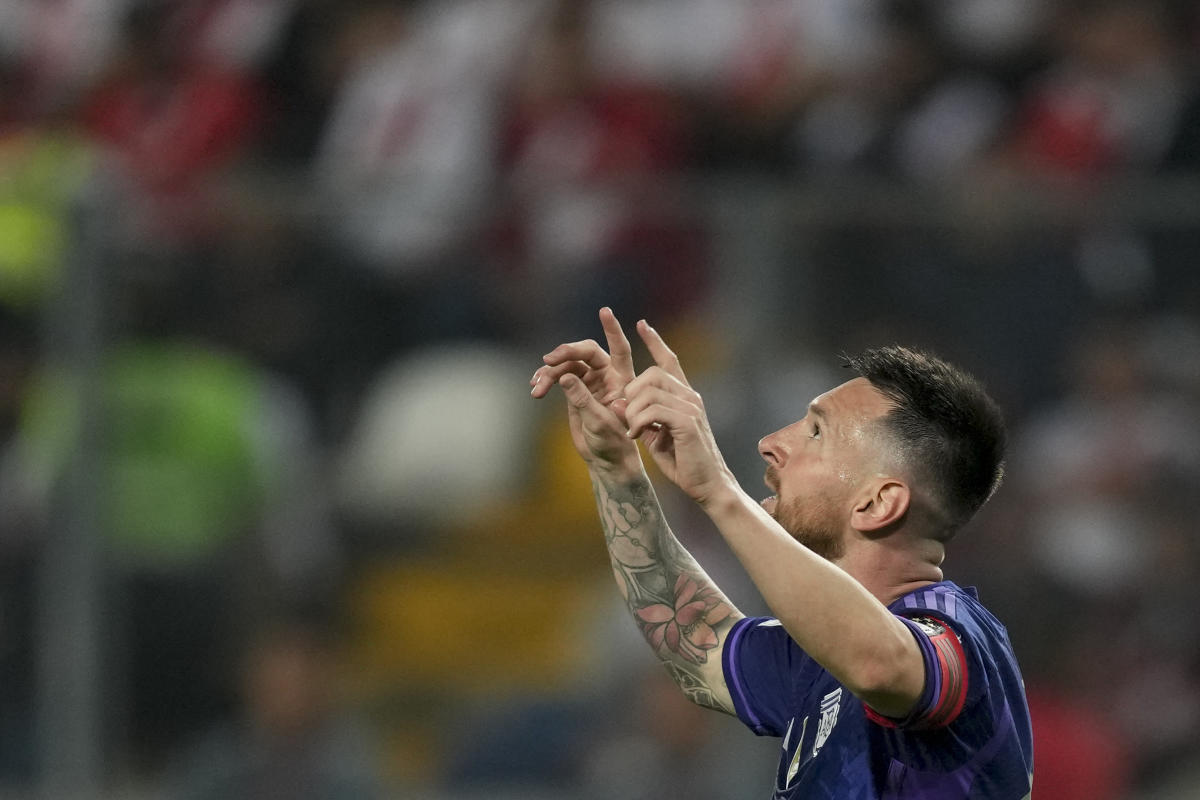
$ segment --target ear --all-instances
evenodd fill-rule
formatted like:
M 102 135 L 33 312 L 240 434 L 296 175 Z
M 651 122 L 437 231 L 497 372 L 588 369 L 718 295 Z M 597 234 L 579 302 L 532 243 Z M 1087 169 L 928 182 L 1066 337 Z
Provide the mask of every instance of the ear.
M 860 495 L 852 511 L 851 524 L 854 529 L 864 532 L 874 532 L 890 527 L 903 520 L 908 511 L 911 499 L 911 493 L 907 484 L 897 478 L 882 478 L 872 483 L 869 490 Z

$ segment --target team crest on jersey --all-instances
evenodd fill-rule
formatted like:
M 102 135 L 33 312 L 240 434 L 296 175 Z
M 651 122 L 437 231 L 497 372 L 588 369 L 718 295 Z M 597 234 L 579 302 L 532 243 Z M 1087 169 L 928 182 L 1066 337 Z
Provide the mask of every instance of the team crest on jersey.
M 842 697 L 842 688 L 840 687 L 827 694 L 822 700 L 820 708 L 821 715 L 818 724 L 812 754 L 814 758 L 827 740 L 838 720 L 838 714 Z

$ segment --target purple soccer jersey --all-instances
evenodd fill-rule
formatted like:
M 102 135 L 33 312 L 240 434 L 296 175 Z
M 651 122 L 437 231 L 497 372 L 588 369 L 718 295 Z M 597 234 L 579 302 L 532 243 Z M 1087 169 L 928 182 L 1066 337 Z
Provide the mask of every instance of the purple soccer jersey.
M 732 628 L 723 651 L 724 674 L 739 718 L 758 734 L 783 738 L 783 748 L 772 797 L 781 800 L 828 798 L 832 800 L 954 800 L 958 798 L 1022 800 L 1030 795 L 1032 778 L 1032 735 L 1022 679 L 1006 630 L 978 601 L 974 589 L 963 590 L 951 582 L 940 582 L 906 594 L 890 605 L 890 610 L 905 620 L 921 648 L 926 664 L 926 687 L 913 712 L 904 720 L 887 720 L 875 714 L 797 646 L 775 618 L 743 618 Z

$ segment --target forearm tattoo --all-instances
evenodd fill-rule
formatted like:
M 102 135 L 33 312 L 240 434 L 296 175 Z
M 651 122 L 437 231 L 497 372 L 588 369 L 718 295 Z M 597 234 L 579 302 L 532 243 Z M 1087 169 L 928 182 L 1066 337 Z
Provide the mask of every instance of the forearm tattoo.
M 697 704 L 734 713 L 732 709 L 714 693 L 703 668 L 733 622 L 733 606 L 676 539 L 665 522 L 649 481 L 643 478 L 630 482 L 615 482 L 593 475 L 593 487 L 617 585 L 643 635 L 685 694 Z

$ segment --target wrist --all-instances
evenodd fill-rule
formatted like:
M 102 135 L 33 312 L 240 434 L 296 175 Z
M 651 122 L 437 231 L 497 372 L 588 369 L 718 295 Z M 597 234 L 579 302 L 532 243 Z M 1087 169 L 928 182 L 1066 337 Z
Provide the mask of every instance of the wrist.
M 697 501 L 700 506 L 708 515 L 714 519 L 734 509 L 740 505 L 745 495 L 734 477 L 730 474 L 725 474 L 721 480 L 717 482 L 714 488 Z
M 630 483 L 647 477 L 644 467 L 638 454 L 635 450 L 631 455 L 615 460 L 596 459 L 588 462 L 588 468 L 595 476 L 603 478 L 607 481 L 622 484 Z

